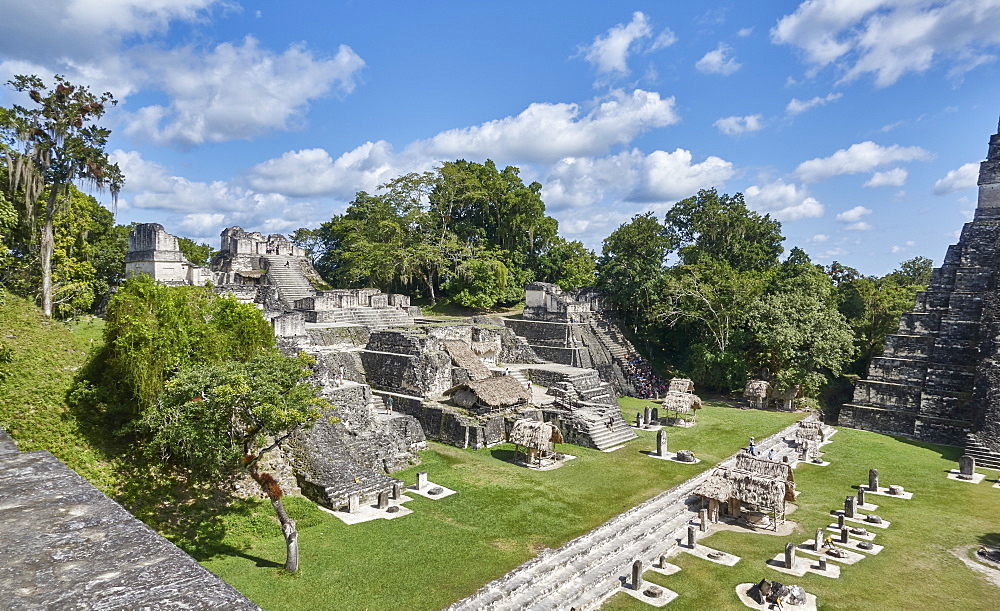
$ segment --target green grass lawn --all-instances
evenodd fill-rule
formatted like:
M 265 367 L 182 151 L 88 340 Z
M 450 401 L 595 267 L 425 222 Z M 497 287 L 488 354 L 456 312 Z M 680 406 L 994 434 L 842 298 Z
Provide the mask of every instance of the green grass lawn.
M 72 322 L 51 321 L 42 317 L 39 310 L 24 300 L 0 290 L 0 342 L 13 350 L 13 361 L 6 369 L 10 374 L 0 381 L 0 425 L 15 439 L 21 451 L 47 450 L 104 491 L 113 492 L 117 482 L 112 463 L 101 449 L 93 447 L 67 406 L 66 397 L 78 369 L 83 366 L 92 347 L 102 342 L 103 319 L 88 317 Z
M 236 533 L 222 542 L 241 551 L 203 559 L 203 563 L 269 611 L 292 609 L 441 609 L 529 559 L 546 547 L 556 547 L 705 469 L 744 446 L 750 434 L 761 438 L 786 426 L 802 415 L 738 410 L 710 403 L 699 414 L 697 427 L 668 430 L 670 449 L 693 449 L 704 462 L 691 466 L 647 458 L 646 453 L 655 450 L 655 433 L 643 432 L 625 447 L 610 454 L 562 443 L 558 450 L 578 457 L 555 471 L 535 472 L 508 463 L 513 449 L 507 445 L 476 451 L 435 444 L 422 454 L 423 464 L 396 474 L 412 485 L 416 471 L 428 471 L 430 480 L 460 492 L 441 501 L 416 497 L 406 505 L 416 513 L 393 520 L 381 520 L 350 526 L 299 501 L 290 510 L 300 522 L 301 571 L 288 577 L 277 568 L 284 559 L 284 543 L 275 525 L 269 538 L 240 537 L 240 519 L 231 522 Z M 622 404 L 625 416 L 650 403 L 627 398 Z
M 952 549 L 983 544 L 1000 545 L 1000 489 L 991 488 L 998 473 L 989 470 L 985 482 L 975 485 L 945 479 L 947 470 L 956 466 L 961 449 L 915 442 L 851 429 L 841 429 L 824 448 L 830 467 L 802 466 L 796 469 L 795 477 L 800 495 L 797 509 L 789 518 L 800 526 L 788 538 L 724 531 L 703 539 L 705 545 L 743 557 L 734 568 L 723 567 L 682 553 L 671 561 L 683 570 L 669 577 L 647 571 L 645 578 L 681 594 L 668 608 L 672 610 L 736 610 L 745 608 L 736 598 L 735 585 L 767 578 L 800 585 L 818 597 L 819 610 L 879 609 L 884 610 L 992 610 L 1000 608 L 1000 589 L 989 584 L 948 552 Z M 798 579 L 765 567 L 766 560 L 783 551 L 786 542 L 800 543 L 810 538 L 817 528 L 835 522 L 829 510 L 843 508 L 845 496 L 856 493 L 858 484 L 867 483 L 868 468 L 879 468 L 881 485 L 901 484 L 915 495 L 912 501 L 868 495 L 865 502 L 879 504 L 875 513 L 892 522 L 888 529 L 869 528 L 879 534 L 873 542 L 886 547 L 881 553 L 842 568 L 840 580 L 810 574 Z M 651 608 L 623 593 L 615 595 L 603 608 L 607 610 L 645 610 Z

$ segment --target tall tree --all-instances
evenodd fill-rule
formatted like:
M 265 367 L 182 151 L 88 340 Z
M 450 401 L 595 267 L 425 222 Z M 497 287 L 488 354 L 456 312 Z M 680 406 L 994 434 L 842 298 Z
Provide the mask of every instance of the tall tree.
M 664 234 L 664 227 L 650 212 L 632 217 L 631 221 L 622 225 L 604 240 L 601 256 L 598 261 L 598 286 L 606 292 L 633 324 L 633 330 L 644 321 L 642 314 L 651 308 L 657 288 L 665 269 L 666 259 L 671 250 L 671 242 Z
M 105 150 L 110 131 L 97 125 L 107 106 L 117 103 L 110 93 L 93 95 L 86 86 L 73 85 L 61 76 L 54 76 L 55 86 L 50 88 L 39 77 L 19 75 L 7 83 L 16 90 L 27 93 L 36 106 L 29 108 L 15 104 L 0 115 L 0 129 L 12 146 L 8 151 L 9 189 L 24 197 L 25 209 L 33 225 L 36 212 L 35 202 L 44 195 L 45 200 L 41 210 L 42 224 L 40 243 L 42 308 L 45 315 L 52 317 L 52 257 L 54 246 L 54 221 L 57 213 L 69 194 L 68 186 L 78 181 L 100 188 L 108 187 L 115 199 L 124 182 L 119 166 L 111 163 Z

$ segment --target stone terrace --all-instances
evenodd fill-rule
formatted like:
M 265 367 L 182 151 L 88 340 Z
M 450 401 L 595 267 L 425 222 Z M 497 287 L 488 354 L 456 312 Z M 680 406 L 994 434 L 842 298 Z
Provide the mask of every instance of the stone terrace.
M 66 609 L 218 609 L 259 611 L 259 607 L 138 520 L 46 451 L 21 453 L 0 428 L 0 525 L 4 533 L 0 540 L 0 589 L 3 599 L 0 606 L 8 610 Z

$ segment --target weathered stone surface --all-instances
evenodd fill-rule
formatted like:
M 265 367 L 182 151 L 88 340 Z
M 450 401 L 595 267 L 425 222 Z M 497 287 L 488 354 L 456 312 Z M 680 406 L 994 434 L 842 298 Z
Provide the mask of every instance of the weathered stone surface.
M 46 451 L 0 454 L 0 559 L 0 590 L 3 594 L 2 608 L 17 611 L 43 609 L 260 609 L 253 603 L 135 518 Z

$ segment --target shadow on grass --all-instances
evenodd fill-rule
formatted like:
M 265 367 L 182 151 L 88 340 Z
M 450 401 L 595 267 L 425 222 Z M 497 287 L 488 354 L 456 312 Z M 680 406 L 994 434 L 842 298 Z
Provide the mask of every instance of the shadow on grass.
M 513 462 L 516 454 L 513 450 L 509 449 L 493 449 L 490 453 L 492 457 L 498 460 L 506 462 Z

